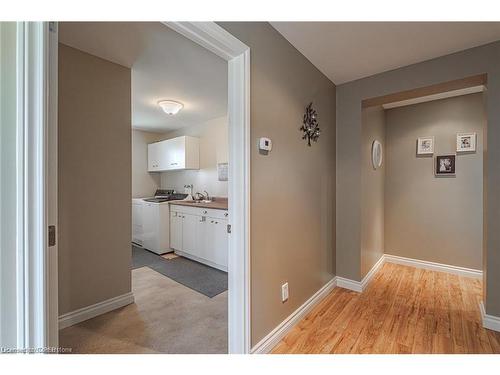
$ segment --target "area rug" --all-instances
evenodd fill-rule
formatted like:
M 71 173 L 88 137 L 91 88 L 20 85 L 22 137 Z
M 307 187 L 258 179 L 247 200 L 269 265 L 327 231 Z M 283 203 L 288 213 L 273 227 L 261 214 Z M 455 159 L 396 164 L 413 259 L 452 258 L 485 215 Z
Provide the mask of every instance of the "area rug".
M 132 269 L 138 268 L 146 266 L 159 273 L 181 284 L 206 296 L 211 298 L 227 290 L 228 286 L 228 277 L 226 272 L 214 268 L 181 256 L 169 260 L 132 244 Z

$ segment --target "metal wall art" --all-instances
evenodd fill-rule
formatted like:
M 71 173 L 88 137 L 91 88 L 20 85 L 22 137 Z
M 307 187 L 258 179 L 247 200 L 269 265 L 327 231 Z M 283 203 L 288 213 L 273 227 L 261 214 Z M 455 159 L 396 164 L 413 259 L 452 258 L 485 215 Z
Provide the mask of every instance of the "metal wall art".
M 312 106 L 312 102 L 306 107 L 306 111 L 303 118 L 303 124 L 299 129 L 304 132 L 302 139 L 307 139 L 308 145 L 311 146 L 311 140 L 317 142 L 318 139 L 321 132 L 319 126 L 317 119 L 317 114 L 316 110 Z

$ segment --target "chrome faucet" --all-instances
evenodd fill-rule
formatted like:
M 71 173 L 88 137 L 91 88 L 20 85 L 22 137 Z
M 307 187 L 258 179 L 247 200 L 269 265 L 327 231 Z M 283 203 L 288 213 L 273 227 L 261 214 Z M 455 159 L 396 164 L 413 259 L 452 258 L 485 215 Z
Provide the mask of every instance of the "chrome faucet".
M 190 190 L 190 194 L 194 199 L 193 192 L 193 184 L 188 184 L 183 186 L 185 187 L 183 188 L 189 188 Z
M 204 200 L 210 200 L 210 197 L 207 191 L 204 191 L 204 193 L 196 192 L 194 196 L 193 197 L 194 199 L 199 201 Z

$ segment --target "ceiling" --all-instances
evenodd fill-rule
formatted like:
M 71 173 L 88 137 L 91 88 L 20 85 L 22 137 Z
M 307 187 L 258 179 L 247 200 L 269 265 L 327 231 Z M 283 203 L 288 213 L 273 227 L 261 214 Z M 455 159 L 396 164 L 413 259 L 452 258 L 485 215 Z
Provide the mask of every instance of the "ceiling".
M 495 41 L 500 39 L 500 23 L 496 22 L 386 22 L 271 22 L 272 26 L 279 32 L 335 84 L 340 84 L 379 73 Z
M 204 122 L 227 114 L 227 62 L 211 52 L 182 36 L 161 23 L 145 22 L 64 22 L 59 24 L 59 41 L 64 44 L 132 69 L 132 128 L 157 132 L 165 132 Z M 178 115 L 167 116 L 156 103 L 164 98 L 182 102 L 185 106 Z

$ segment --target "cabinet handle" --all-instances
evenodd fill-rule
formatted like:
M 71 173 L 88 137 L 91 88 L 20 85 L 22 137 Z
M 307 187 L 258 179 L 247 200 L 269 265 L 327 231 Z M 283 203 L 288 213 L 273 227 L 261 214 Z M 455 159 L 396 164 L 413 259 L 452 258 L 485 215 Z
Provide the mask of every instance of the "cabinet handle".
M 177 165 L 179 163 L 172 163 L 169 165 Z

